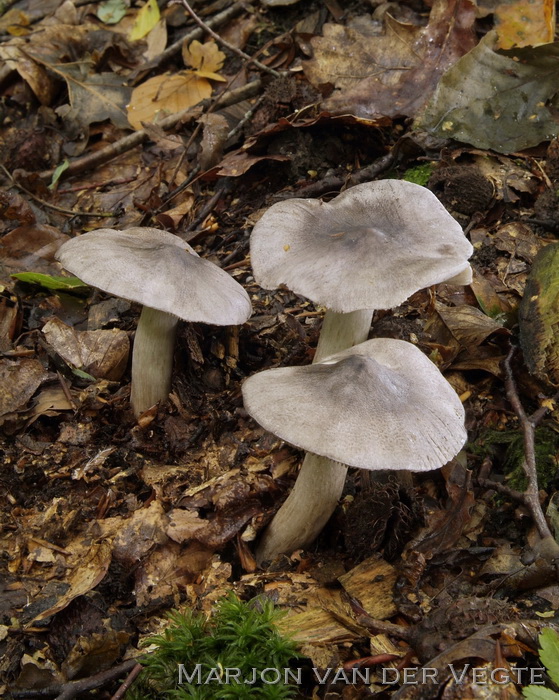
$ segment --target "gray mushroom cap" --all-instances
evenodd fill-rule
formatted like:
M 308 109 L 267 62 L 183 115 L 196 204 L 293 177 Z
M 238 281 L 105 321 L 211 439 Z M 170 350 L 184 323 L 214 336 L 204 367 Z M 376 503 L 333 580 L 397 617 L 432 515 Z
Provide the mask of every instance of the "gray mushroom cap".
M 331 356 L 323 361 L 309 366 L 272 369 L 261 372 L 246 380 L 242 388 L 246 410 L 262 426 L 284 440 L 305 450 L 351 466 L 374 470 L 381 469 L 424 471 L 441 467 L 457 454 L 465 442 L 464 409 L 458 396 L 436 367 L 418 348 L 404 341 L 391 339 L 373 339 Z
M 387 309 L 396 307 L 418 290 L 460 276 L 461 284 L 468 283 L 469 258 L 473 251 L 461 228 L 432 193 L 424 187 L 404 181 L 384 180 L 358 185 L 342 193 L 329 202 L 311 199 L 293 199 L 277 203 L 268 209 L 254 227 L 251 237 L 251 258 L 255 279 L 263 288 L 274 289 L 283 284 L 296 293 L 338 312 L 347 312 L 363 309 Z
M 229 275 L 211 262 L 199 257 L 192 248 L 179 237 L 167 232 L 147 227 L 134 227 L 126 230 L 100 229 L 86 233 L 63 244 L 55 255 L 63 266 L 86 283 L 109 293 L 176 316 L 185 320 L 218 325 L 239 325 L 245 322 L 251 313 L 251 301 L 244 289 Z

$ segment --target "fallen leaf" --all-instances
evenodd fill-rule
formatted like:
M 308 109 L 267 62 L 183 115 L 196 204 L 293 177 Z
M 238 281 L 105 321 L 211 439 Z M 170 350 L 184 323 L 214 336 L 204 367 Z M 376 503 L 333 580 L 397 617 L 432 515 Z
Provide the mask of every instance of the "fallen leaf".
M 187 48 L 187 45 L 183 44 L 182 54 L 185 64 L 191 67 L 199 77 L 206 78 L 218 81 L 226 81 L 224 77 L 216 72 L 222 68 L 225 59 L 225 55 L 218 47 L 215 41 L 210 41 L 203 44 L 194 39 Z
M 30 17 L 24 12 L 18 9 L 12 8 L 3 13 L 0 19 L 0 31 L 5 32 L 14 36 L 22 36 L 26 35 L 30 32 L 27 28 L 30 24 Z
M 142 129 L 142 122 L 150 122 L 187 109 L 210 97 L 212 93 L 212 88 L 209 82 L 196 76 L 193 72 L 183 71 L 175 74 L 163 74 L 149 79 L 133 90 L 128 108 L 128 119 L 132 127 L 136 129 Z
M 497 48 L 509 49 L 515 46 L 519 47 L 536 46 L 552 42 L 555 35 L 555 0 L 513 0 L 498 5 L 494 11 L 495 27 L 498 35 Z
M 551 380 L 555 383 L 559 383 L 559 244 L 551 244 L 542 249 L 535 258 L 519 308 L 520 342 L 529 371 L 542 380 Z
M 447 307 L 437 302 L 435 308 L 454 337 L 466 348 L 474 347 L 480 345 L 487 337 L 496 332 L 501 332 L 508 333 L 501 324 L 474 307 L 468 305 L 464 305 L 457 307 Z
M 126 15 L 127 9 L 127 5 L 124 0 L 105 0 L 105 2 L 101 2 L 97 10 L 97 18 L 102 22 L 109 25 L 116 24 Z
M 68 606 L 70 602 L 79 596 L 85 594 L 97 586 L 107 573 L 111 559 L 111 544 L 105 541 L 97 544 L 90 545 L 84 553 L 82 543 L 73 544 L 80 554 L 78 563 L 71 571 L 66 582 L 68 586 L 67 590 L 61 595 L 55 603 L 34 617 L 31 624 L 47 618 L 59 612 Z M 72 544 L 65 549 L 73 550 Z
M 181 71 L 177 73 L 156 76 L 144 82 L 133 90 L 128 107 L 128 119 L 133 128 L 142 129 L 142 122 L 151 122 L 158 118 L 186 110 L 212 95 L 212 87 L 208 79 L 222 81 L 226 80 L 215 71 L 222 67 L 225 56 L 213 41 L 203 44 L 194 40 L 188 49 L 183 48 L 183 56 L 186 64 L 192 66 L 193 70 Z
M 27 358 L 22 358 L 17 360 L 0 359 L 0 416 L 14 412 L 23 407 L 32 396 L 40 385 L 47 377 L 47 372 L 38 360 Z
M 140 9 L 137 14 L 134 24 L 130 33 L 130 40 L 135 41 L 141 39 L 147 35 L 156 26 L 160 19 L 160 10 L 156 0 L 148 0 Z
M 46 105 L 50 105 L 54 98 L 57 87 L 56 82 L 43 67 L 39 65 L 23 50 L 21 46 L 14 42 L 0 45 L 0 59 L 5 62 L 6 67 L 16 71 L 20 76 L 29 86 L 41 104 Z
M 83 127 L 109 119 L 118 128 L 125 129 L 129 128 L 126 110 L 126 106 L 130 99 L 131 89 L 125 85 L 125 79 L 115 73 L 89 73 L 88 65 L 83 63 L 63 64 L 47 64 L 49 70 L 65 80 L 68 88 L 70 109 L 64 111 L 63 118 L 73 120 Z
M 556 78 L 559 67 L 559 41 L 534 48 L 514 49 L 498 52 L 494 50 L 496 37 L 494 32 L 490 32 L 471 51 L 456 62 L 442 77 L 430 101 L 413 125 L 439 137 L 459 140 L 483 149 L 492 149 L 500 153 L 511 153 L 540 144 L 558 133 L 559 125 L 553 113 L 559 105 L 558 87 Z
M 127 365 L 130 347 L 127 333 L 119 329 L 86 331 L 77 331 L 56 318 L 47 322 L 43 328 L 43 332 L 50 346 L 67 362 L 74 367 L 88 373 L 94 377 L 117 381 L 122 377 Z
M 57 228 L 44 224 L 37 224 L 33 223 L 15 228 L 0 240 L 0 272 L 5 274 L 0 276 L 9 281 L 9 273 L 19 273 L 23 271 L 57 275 L 60 271 L 60 266 L 56 263 L 54 256 L 60 245 L 69 240 L 69 236 L 60 232 Z
M 58 291 L 85 290 L 90 288 L 77 277 L 70 277 L 46 275 L 41 273 L 28 272 L 11 274 L 11 277 L 21 282 L 29 284 L 35 284 L 46 289 Z
M 435 0 L 427 27 L 420 27 L 400 22 L 385 14 L 385 32 L 380 36 L 366 35 L 354 29 L 337 24 L 324 24 L 324 37 L 315 37 L 311 41 L 315 56 L 304 64 L 304 72 L 311 83 L 317 87 L 330 83 L 336 87 L 334 94 L 323 103 L 324 108 L 337 114 L 346 113 L 368 118 L 382 116 L 413 116 L 429 97 L 443 72 L 475 45 L 473 26 L 476 8 L 470 0 Z

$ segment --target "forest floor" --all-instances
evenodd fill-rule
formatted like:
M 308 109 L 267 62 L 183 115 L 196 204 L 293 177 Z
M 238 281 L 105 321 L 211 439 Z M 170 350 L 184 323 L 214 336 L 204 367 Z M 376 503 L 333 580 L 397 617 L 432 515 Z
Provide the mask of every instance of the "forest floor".
M 539 497 L 552 529 L 558 526 L 559 413 L 553 400 L 559 378 L 556 293 L 543 311 L 534 293 L 522 350 L 519 346 L 518 309 L 536 255 L 557 240 L 559 159 L 553 115 L 548 66 L 555 67 L 553 36 L 535 50 L 528 43 L 513 57 L 512 42 L 490 45 L 496 17 L 464 0 L 433 3 L 306 0 L 287 6 L 219 0 L 192 4 L 197 19 L 212 26 L 217 38 L 200 28 L 183 2 L 160 2 L 161 20 L 150 2 L 14 2 L 0 19 L 0 456 L 0 696 L 112 698 L 143 638 L 159 631 L 166 611 L 185 606 L 208 613 L 230 590 L 246 600 L 262 594 L 288 613 L 281 627 L 295 638 L 310 667 L 348 670 L 357 659 L 372 669 L 371 684 L 306 680 L 299 697 L 358 698 L 504 697 L 500 685 L 453 684 L 448 669 L 468 663 L 485 668 L 538 667 L 538 633 L 558 622 L 559 596 L 556 563 L 546 550 L 524 495 L 530 424 L 519 408 L 538 417 L 535 439 Z M 370 336 L 409 340 L 434 360 L 464 402 L 469 439 L 462 453 L 443 469 L 414 476 L 413 487 L 386 476 L 372 486 L 359 470 L 350 470 L 342 501 L 324 531 L 308 551 L 299 550 L 260 568 L 254 558 L 254 543 L 293 485 L 303 453 L 264 430 L 243 410 L 242 381 L 262 369 L 311 363 L 325 310 L 287 290 L 262 290 L 253 278 L 249 254 L 250 232 L 265 208 L 291 197 L 330 198 L 354 184 L 385 178 L 407 179 L 430 188 L 466 232 L 474 247 L 472 284 L 463 288 L 444 284 L 418 292 L 396 309 L 376 312 Z M 250 295 L 254 313 L 242 327 L 179 324 L 170 399 L 136 420 L 130 408 L 130 348 L 140 311 L 138 304 L 68 281 L 53 255 L 66 240 L 91 229 L 148 226 L 173 232 L 240 282 Z M 381 684 L 381 666 L 403 669 L 389 653 L 409 667 L 438 668 L 436 682 Z M 524 100 L 509 64 L 530 73 L 535 101 L 522 119 L 515 100 Z M 460 80 L 450 70 L 465 71 L 466 106 L 449 117 L 446 89 Z M 496 64 L 496 91 L 486 99 L 475 74 L 483 50 L 487 77 Z M 506 686 L 507 698 L 519 697 L 524 678 Z

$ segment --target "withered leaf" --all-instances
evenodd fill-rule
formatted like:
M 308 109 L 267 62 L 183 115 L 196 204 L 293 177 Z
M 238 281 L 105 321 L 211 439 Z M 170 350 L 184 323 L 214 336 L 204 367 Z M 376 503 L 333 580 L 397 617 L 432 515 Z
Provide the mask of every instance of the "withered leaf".
M 43 332 L 48 342 L 63 359 L 75 368 L 80 369 L 95 377 L 116 381 L 121 378 L 126 368 L 130 348 L 128 336 L 124 331 L 118 329 L 87 331 L 77 331 L 55 318 L 45 324 Z
M 56 602 L 38 614 L 31 622 L 36 622 L 47 618 L 66 608 L 71 601 L 96 587 L 106 575 L 111 559 L 111 546 L 107 541 L 90 545 L 85 551 L 83 543 L 76 542 L 67 548 L 73 552 L 72 560 L 75 567 L 71 571 L 66 581 L 69 586 Z
M 481 344 L 488 336 L 498 331 L 508 333 L 508 332 L 502 325 L 479 310 L 472 306 L 464 305 L 457 307 L 447 307 L 437 302 L 436 309 L 446 325 L 456 339 L 465 347 L 474 347 Z
M 24 406 L 47 376 L 47 372 L 38 360 L 27 358 L 22 358 L 17 360 L 0 359 L 0 416 L 14 412 Z
M 475 45 L 473 30 L 475 11 L 473 3 L 468 0 L 435 0 L 427 27 L 419 27 L 399 22 L 387 14 L 384 34 L 380 36 L 367 36 L 354 29 L 336 24 L 325 24 L 323 37 L 311 39 L 315 57 L 304 64 L 304 71 L 311 83 L 317 86 L 330 83 L 335 85 L 336 90 L 323 106 L 335 113 L 349 113 L 362 117 L 414 115 L 430 96 L 443 72 Z

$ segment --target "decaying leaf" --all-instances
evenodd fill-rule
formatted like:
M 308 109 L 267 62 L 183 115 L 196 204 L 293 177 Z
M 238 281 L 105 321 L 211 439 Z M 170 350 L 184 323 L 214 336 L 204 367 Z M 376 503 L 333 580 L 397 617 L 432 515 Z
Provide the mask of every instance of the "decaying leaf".
M 87 331 L 77 331 L 55 318 L 45 324 L 43 332 L 48 342 L 61 357 L 72 366 L 96 377 L 116 381 L 120 379 L 125 371 L 128 359 L 130 346 L 127 334 L 120 329 Z
M 130 98 L 131 90 L 125 85 L 122 77 L 114 73 L 89 73 L 84 65 L 74 64 L 52 64 L 48 66 L 50 70 L 65 80 L 68 88 L 70 105 L 71 109 L 64 112 L 64 118 L 70 118 L 83 127 L 109 119 L 116 127 L 124 129 L 129 128 L 126 110 L 126 106 Z
M 61 611 L 73 600 L 79 596 L 85 594 L 99 584 L 106 574 L 111 560 L 111 545 L 106 541 L 89 545 L 85 552 L 83 543 L 77 541 L 66 548 L 72 552 L 74 560 L 79 554 L 79 564 L 75 561 L 73 562 L 75 567 L 70 573 L 66 582 L 68 585 L 66 590 L 55 602 L 35 616 L 33 622 L 43 620 Z
M 535 258 L 519 309 L 520 341 L 526 363 L 531 373 L 544 381 L 550 380 L 554 383 L 559 383 L 559 244 L 551 244 L 542 249 Z
M 415 126 L 444 138 L 453 138 L 484 149 L 492 149 L 501 153 L 510 153 L 537 145 L 558 133 L 559 125 L 553 113 L 559 104 L 559 91 L 556 79 L 559 63 L 559 41 L 534 48 L 514 49 L 498 52 L 494 51 L 495 33 L 491 31 L 478 45 L 462 58 L 443 75 L 429 103 L 418 117 Z
M 22 358 L 17 360 L 0 359 L 0 416 L 16 411 L 25 405 L 40 385 L 47 377 L 47 373 L 43 366 L 38 360 L 27 358 Z
M 311 40 L 315 56 L 303 66 L 309 81 L 318 86 L 329 83 L 336 87 L 336 92 L 323 104 L 326 109 L 337 114 L 344 113 L 368 118 L 382 116 L 413 116 L 429 97 L 443 72 L 475 45 L 473 26 L 475 15 L 474 5 L 468 0 L 437 0 L 433 6 L 427 28 L 399 22 L 387 15 L 384 35 L 366 35 L 354 29 L 337 24 L 325 24 L 323 36 Z
M 314 601 L 309 603 L 306 610 L 288 616 L 279 622 L 279 627 L 282 632 L 292 635 L 294 639 L 310 643 L 324 643 L 352 639 L 360 635 L 357 624 L 352 618 L 351 610 L 342 592 L 336 589 L 320 588 Z M 385 619 L 394 615 L 396 609 L 393 597 L 393 588 L 396 581 L 396 570 L 377 554 L 364 561 L 338 579 L 346 594 L 357 599 L 370 616 L 380 619 Z
M 474 347 L 481 344 L 487 337 L 498 331 L 507 332 L 502 325 L 474 307 L 466 305 L 462 305 L 458 307 L 448 307 L 437 302 L 436 309 L 446 325 L 457 340 L 465 347 Z

